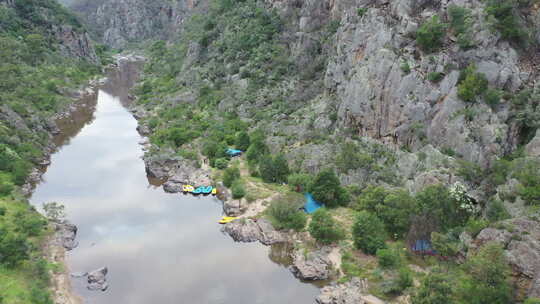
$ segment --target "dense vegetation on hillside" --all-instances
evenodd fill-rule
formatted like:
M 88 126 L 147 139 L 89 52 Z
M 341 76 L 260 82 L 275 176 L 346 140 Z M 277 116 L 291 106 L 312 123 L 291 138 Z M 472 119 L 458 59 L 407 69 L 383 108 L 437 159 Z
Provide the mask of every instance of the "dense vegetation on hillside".
M 322 77 L 329 40 L 339 27 L 339 22 L 331 21 L 318 29 L 320 41 L 311 51 L 313 61 L 297 67 L 285 42 L 287 22 L 276 13 L 263 7 L 256 1 L 212 0 L 208 14 L 195 16 L 189 20 L 183 37 L 174 43 L 155 42 L 151 47 L 143 81 L 137 89 L 140 104 L 153 113 L 145 122 L 152 131 L 151 141 L 160 148 L 200 164 L 201 158 L 206 158 L 224 184 L 232 189 L 234 198 L 245 196 L 250 202 L 258 195 L 241 189 L 246 182 L 288 183 L 289 193 L 275 200 L 265 213 L 279 229 L 308 230 L 320 244 L 339 243 L 345 252 L 342 263 L 345 280 L 357 276 L 368 278 L 374 287 L 370 291 L 381 297 L 391 298 L 403 294 L 412 294 L 414 303 L 508 303 L 513 297 L 508 264 L 500 246 L 489 244 L 469 255 L 465 264 L 460 236 L 463 232 L 474 237 L 485 227 L 497 227 L 510 216 L 496 190 L 514 178 L 521 185 L 507 194 L 524 202 L 531 215 L 540 207 L 540 162 L 523 154 L 523 146 L 529 142 L 538 128 L 538 94 L 533 90 L 523 90 L 515 96 L 489 85 L 485 75 L 478 72 L 473 61 L 462 67 L 457 87 L 458 97 L 468 104 L 462 113 L 468 121 L 475 119 L 473 104 L 485 103 L 495 111 L 503 99 L 511 104 L 509 121 L 517 124 L 521 136 L 517 149 L 484 168 L 459 158 L 451 148 L 441 149 L 447 167 L 465 181 L 487 193 L 488 201 L 478 202 L 469 196 L 462 184 L 430 186 L 411 194 L 397 175 L 397 153 L 382 145 L 361 138 L 335 126 L 337 113 L 329 113 L 330 126 L 326 132 L 316 133 L 312 123 L 321 117 L 314 116 L 308 127 L 310 136 L 301 139 L 293 134 L 280 134 L 273 121 L 284 116 L 296 128 L 309 113 L 309 107 L 291 98 L 290 83 L 306 88 L 304 80 L 317 84 Z M 463 52 L 475 48 L 470 9 L 453 5 L 448 10 L 448 18 L 431 17 L 421 24 L 415 34 L 416 48 L 427 54 L 437 52 L 448 43 L 455 43 Z M 518 11 L 531 5 L 531 1 L 486 0 L 485 10 L 491 29 L 518 47 L 532 44 L 530 31 L 520 21 Z M 335 145 L 334 158 L 316 173 L 302 169 L 302 157 L 287 158 L 291 146 L 298 147 L 309 143 L 327 143 Z M 308 227 L 305 215 L 297 210 L 302 201 L 290 193 L 296 191 L 309 191 L 329 208 L 316 213 Z M 412 248 L 417 240 L 429 240 L 441 257 L 421 261 L 402 248 Z M 242 176 L 238 162 L 231 162 L 225 152 L 230 146 L 246 151 L 245 159 L 250 177 Z M 368 172 L 369 180 L 343 187 L 339 179 L 355 170 Z M 379 266 L 366 265 L 358 258 L 357 250 L 379 257 Z M 430 275 L 413 274 L 409 267 L 412 262 L 432 269 Z M 435 85 L 445 77 L 447 71 L 427 73 L 427 79 Z M 269 137 L 281 136 L 285 144 L 270 145 Z M 413 276 L 421 282 L 420 289 L 411 290 Z M 405 74 L 411 73 L 411 67 L 405 61 L 401 67 Z M 369 8 L 358 8 L 358 16 L 363 17 Z M 423 151 L 416 156 L 423 161 L 427 156 Z M 448 42 L 450 33 L 458 39 Z
M 49 121 L 53 115 L 63 110 L 72 100 L 64 94 L 86 82 L 92 76 L 100 72 L 100 68 L 82 58 L 69 58 L 59 52 L 59 42 L 55 35 L 56 28 L 63 25 L 82 33 L 84 29 L 74 16 L 54 0 L 15 0 L 12 5 L 4 2 L 0 2 L 0 74 L 4 76 L 0 80 L 0 291 L 0 303 L 29 303 L 44 304 L 52 303 L 48 290 L 50 282 L 49 271 L 56 266 L 45 261 L 42 250 L 45 239 L 50 233 L 47 227 L 47 221 L 40 215 L 21 197 L 17 193 L 17 188 L 23 184 L 29 172 L 43 156 L 43 151 L 50 141 Z

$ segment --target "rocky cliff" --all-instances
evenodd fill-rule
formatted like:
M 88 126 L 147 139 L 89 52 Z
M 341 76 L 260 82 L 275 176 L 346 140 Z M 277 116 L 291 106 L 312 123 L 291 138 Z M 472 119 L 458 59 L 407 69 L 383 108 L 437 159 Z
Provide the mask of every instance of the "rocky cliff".
M 165 39 L 172 38 L 178 31 L 184 22 L 186 17 L 193 11 L 198 9 L 201 5 L 200 0 L 188 0 L 168 1 L 162 0 L 156 1 L 126 0 L 102 1 L 77 1 L 70 5 L 73 10 L 81 15 L 84 21 L 93 32 L 103 43 L 115 48 L 125 48 L 130 43 L 138 43 L 146 40 Z

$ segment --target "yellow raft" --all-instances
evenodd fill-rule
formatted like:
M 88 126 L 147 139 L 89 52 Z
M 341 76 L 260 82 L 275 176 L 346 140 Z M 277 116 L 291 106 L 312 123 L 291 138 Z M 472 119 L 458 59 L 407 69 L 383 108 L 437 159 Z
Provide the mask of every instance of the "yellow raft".
M 188 193 L 190 193 L 194 191 L 196 189 L 191 185 L 183 185 L 183 192 Z
M 233 221 L 237 219 L 239 217 L 231 217 L 223 216 L 221 220 L 218 222 L 221 224 L 225 224 Z

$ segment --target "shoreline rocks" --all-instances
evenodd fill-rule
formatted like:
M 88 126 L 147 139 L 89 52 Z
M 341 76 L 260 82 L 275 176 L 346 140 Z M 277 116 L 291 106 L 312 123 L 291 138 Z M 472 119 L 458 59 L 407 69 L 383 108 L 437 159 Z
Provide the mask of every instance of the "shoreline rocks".
M 55 223 L 55 227 L 57 238 L 58 243 L 68 251 L 70 251 L 77 247 L 79 243 L 76 240 L 76 235 L 78 230 L 77 226 L 66 221 L 59 223 Z
M 108 284 L 106 278 L 106 276 L 108 272 L 108 268 L 106 267 L 102 267 L 100 268 L 95 270 L 88 273 L 87 278 L 88 286 L 87 284 L 87 289 L 93 291 L 106 291 L 108 288 Z
M 371 295 L 365 295 L 364 293 L 367 289 L 367 282 L 358 278 L 354 278 L 350 281 L 342 284 L 336 284 L 324 287 L 321 290 L 321 294 L 316 298 L 315 303 L 318 304 L 384 304 L 385 302 Z
M 270 245 L 286 241 L 284 235 L 276 230 L 269 221 L 262 219 L 255 221 L 251 219 L 240 219 L 226 224 L 222 227 L 221 231 L 229 235 L 235 242 L 254 242 L 258 241 L 264 245 Z
M 322 280 L 326 280 L 330 278 L 332 274 L 332 263 L 329 258 L 329 255 L 332 249 L 328 247 L 324 247 L 318 250 L 310 252 L 306 252 L 300 248 L 293 253 L 293 265 L 289 269 L 299 279 L 311 281 Z

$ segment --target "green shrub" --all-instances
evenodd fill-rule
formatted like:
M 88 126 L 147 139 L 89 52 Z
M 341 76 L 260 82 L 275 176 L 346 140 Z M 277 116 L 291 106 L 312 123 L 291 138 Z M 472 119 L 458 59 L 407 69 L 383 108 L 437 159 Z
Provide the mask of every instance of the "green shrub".
M 401 69 L 403 73 L 408 74 L 412 71 L 411 70 L 409 63 L 407 61 L 403 61 L 400 66 L 400 70 Z
M 357 15 L 361 17 L 362 17 L 367 13 L 368 9 L 369 8 L 358 8 L 357 11 Z
M 287 179 L 289 184 L 292 189 L 298 192 L 303 192 L 308 191 L 310 187 L 314 177 L 309 174 L 299 173 L 294 173 L 290 175 L 289 175 Z
M 468 49 L 474 46 L 472 39 L 471 29 L 473 24 L 470 10 L 463 7 L 458 6 L 453 4 L 449 6 L 448 11 L 450 19 L 450 26 L 454 32 L 457 38 L 457 42 L 459 46 L 463 49 Z
M 457 293 L 461 301 L 458 303 L 477 303 L 506 304 L 512 302 L 512 292 L 510 282 L 510 276 L 511 270 L 506 260 L 503 248 L 499 244 L 493 243 L 488 243 L 479 250 L 477 254 L 468 259 L 463 268 L 466 274 L 459 282 L 459 290 Z
M 399 271 L 397 280 L 397 284 L 401 291 L 413 286 L 414 281 L 412 273 L 408 268 L 404 267 L 403 267 L 399 269 Z
M 428 74 L 428 80 L 435 83 L 440 82 L 444 77 L 445 76 L 444 73 L 438 72 L 432 72 Z
M 18 265 L 19 263 L 28 258 L 29 254 L 29 245 L 27 242 L 25 237 L 11 232 L 7 232 L 0 236 L 0 263 L 12 268 Z
M 472 237 L 476 237 L 480 232 L 481 231 L 489 226 L 489 222 L 483 219 L 476 219 L 470 218 L 467 222 L 465 229 Z
M 402 189 L 388 190 L 381 186 L 368 186 L 359 196 L 357 201 L 356 208 L 358 210 L 365 210 L 377 215 L 377 217 L 383 221 L 388 232 L 390 232 L 396 238 L 402 237 L 409 230 L 411 217 L 414 212 L 415 205 L 414 200 L 407 191 Z
M 327 207 L 331 208 L 345 205 L 350 201 L 350 197 L 348 193 L 345 188 L 341 187 L 340 182 L 333 170 L 323 170 L 316 176 L 311 186 L 310 192 L 311 192 L 315 200 L 325 204 Z
M 238 133 L 235 139 L 235 144 L 236 148 L 242 151 L 247 151 L 250 145 L 250 139 L 249 134 L 245 131 L 243 131 Z
M 297 231 L 304 229 L 307 221 L 307 217 L 303 211 L 300 211 L 301 202 L 297 200 L 285 198 L 281 198 L 273 201 L 268 208 L 268 213 L 273 221 L 274 226 L 278 229 L 293 229 Z
M 241 181 L 242 180 L 235 180 L 233 183 L 231 188 L 232 196 L 235 199 L 239 199 L 243 198 L 246 194 L 243 184 Z
M 392 249 L 379 249 L 376 251 L 376 255 L 378 259 L 378 263 L 380 267 L 385 268 L 393 268 L 399 266 L 400 262 L 400 257 L 399 253 Z
M 215 160 L 214 165 L 217 169 L 224 169 L 228 167 L 229 161 L 228 159 L 224 158 L 220 158 Z
M 518 43 L 524 43 L 528 38 L 527 32 L 520 23 L 517 14 L 517 1 L 511 0 L 487 0 L 485 10 L 489 17 L 493 22 L 494 29 L 500 32 L 503 38 Z
M 497 199 L 494 199 L 488 203 L 486 214 L 487 217 L 489 221 L 494 222 L 500 221 L 503 220 L 510 218 L 510 215 L 507 210 L 502 201 Z
M 479 183 L 483 180 L 484 176 L 484 173 L 481 167 L 475 163 L 466 161 L 464 160 L 458 160 L 458 164 L 459 166 L 457 170 L 457 175 L 464 178 L 466 181 L 474 183 Z
M 333 219 L 331 214 L 324 208 L 320 208 L 313 214 L 312 219 L 309 225 L 308 229 L 311 235 L 318 241 L 324 244 L 329 244 L 343 239 L 345 234 L 343 230 L 335 220 Z
M 283 183 L 287 181 L 287 178 L 290 172 L 287 162 L 283 155 L 279 155 L 275 157 L 269 155 L 265 155 L 260 159 L 259 172 L 261 177 L 265 182 L 270 183 Z
M 378 249 L 386 248 L 385 239 L 386 241 L 386 233 L 383 222 L 376 216 L 366 211 L 360 211 L 357 216 L 353 228 L 353 238 L 356 247 L 368 254 L 375 254 Z
M 493 107 L 497 106 L 500 102 L 500 101 L 502 94 L 501 90 L 493 89 L 488 89 L 485 93 L 484 99 L 486 103 L 487 104 L 492 107 Z
M 453 304 L 457 303 L 454 299 L 453 292 L 454 294 L 452 278 L 445 272 L 438 268 L 434 268 L 430 274 L 424 277 L 419 288 L 412 298 L 412 304 Z M 468 304 L 472 302 L 464 302 Z
M 426 21 L 418 30 L 416 34 L 416 40 L 421 49 L 427 52 L 433 52 L 438 50 L 442 46 L 443 42 L 446 32 L 446 25 L 443 23 L 441 23 L 438 16 L 433 16 L 430 20 Z
M 476 102 L 478 97 L 482 96 L 488 87 L 488 83 L 487 79 L 484 74 L 476 72 L 476 68 L 474 65 L 470 65 L 466 70 L 462 71 L 461 80 L 458 86 L 458 97 L 464 101 L 469 102 Z
M 525 300 L 524 304 L 540 304 L 540 298 L 529 298 Z
M 5 196 L 11 194 L 11 193 L 14 189 L 14 187 L 10 182 L 4 181 L 0 181 L 0 196 Z
M 223 183 L 227 188 L 231 188 L 232 184 L 233 186 L 234 181 L 240 178 L 240 170 L 236 167 L 230 167 L 224 170 L 223 179 Z

